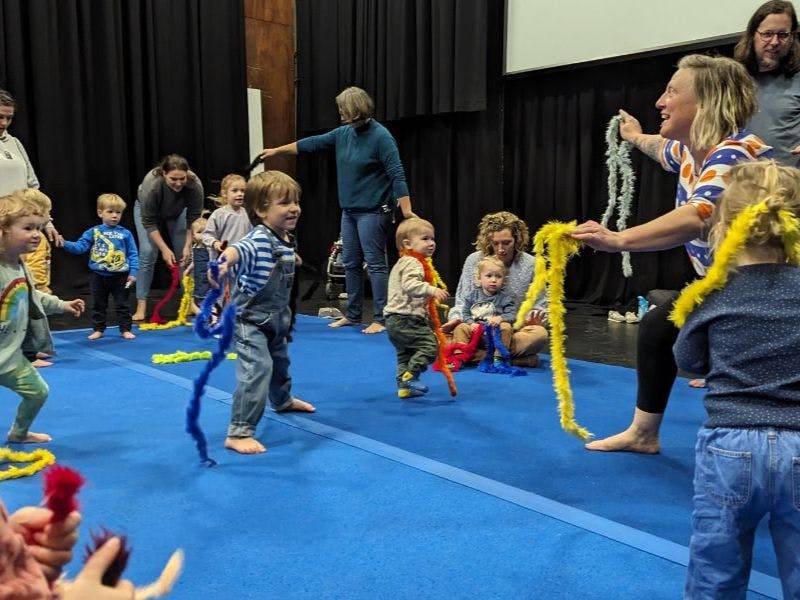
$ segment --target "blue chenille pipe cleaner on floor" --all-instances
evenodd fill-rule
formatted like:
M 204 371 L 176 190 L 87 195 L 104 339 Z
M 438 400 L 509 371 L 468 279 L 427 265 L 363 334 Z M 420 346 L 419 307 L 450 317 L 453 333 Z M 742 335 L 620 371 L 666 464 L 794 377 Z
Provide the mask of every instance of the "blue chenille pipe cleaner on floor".
M 512 366 L 510 354 L 501 341 L 499 326 L 487 325 L 484 329 L 484 334 L 486 345 L 486 355 L 482 361 L 478 364 L 478 371 L 486 373 L 497 373 L 508 374 L 512 377 L 521 376 L 526 376 L 527 372 L 521 368 Z M 499 353 L 499 360 L 495 360 L 495 350 Z
M 225 358 L 233 337 L 236 309 L 233 304 L 228 304 L 223 311 L 218 322 L 214 325 L 212 317 L 214 307 L 222 292 L 221 286 L 216 288 L 212 288 L 205 297 L 200 310 L 194 321 L 194 332 L 200 339 L 207 339 L 219 334 L 219 339 L 217 347 L 212 353 L 212 357 L 204 366 L 201 372 L 194 380 L 193 390 L 186 413 L 186 431 L 194 438 L 201 460 L 201 466 L 212 467 L 218 464 L 208 456 L 206 438 L 199 424 L 199 416 L 201 408 L 201 401 L 204 390 L 211 373 Z M 208 266 L 213 279 L 218 282 L 219 264 L 225 260 L 222 258 L 218 261 L 211 261 Z

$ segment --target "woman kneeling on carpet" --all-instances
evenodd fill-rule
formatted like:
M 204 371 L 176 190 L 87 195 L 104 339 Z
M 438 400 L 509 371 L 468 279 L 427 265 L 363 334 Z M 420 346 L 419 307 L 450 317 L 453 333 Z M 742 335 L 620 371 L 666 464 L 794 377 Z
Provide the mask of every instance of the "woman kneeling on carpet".
M 442 325 L 442 331 L 449 334 L 468 317 L 470 308 L 466 303 L 480 285 L 476 276 L 479 261 L 491 256 L 500 259 L 506 270 L 503 292 L 512 297 L 517 308 L 521 304 L 534 277 L 534 258 L 525 251 L 529 241 L 529 233 L 526 224 L 514 214 L 504 211 L 485 215 L 480 223 L 475 244 L 477 249 L 465 259 L 455 296 L 455 303 L 448 315 L 448 321 Z M 513 332 L 509 348 L 513 365 L 533 367 L 538 365 L 538 353 L 547 341 L 548 333 L 544 326 L 547 321 L 546 305 L 543 294 L 536 301 L 535 308 L 526 315 L 523 327 Z M 470 362 L 480 362 L 485 354 L 484 350 L 477 350 Z

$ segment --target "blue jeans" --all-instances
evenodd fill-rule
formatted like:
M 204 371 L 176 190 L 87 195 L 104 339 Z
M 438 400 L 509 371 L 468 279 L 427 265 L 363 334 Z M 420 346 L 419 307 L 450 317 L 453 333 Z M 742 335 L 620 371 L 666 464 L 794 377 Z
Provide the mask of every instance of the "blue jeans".
M 759 521 L 767 514 L 785 599 L 800 598 L 800 481 L 800 431 L 768 428 L 754 429 L 703 428 L 699 431 L 696 447 L 696 467 L 694 481 L 694 508 L 692 518 L 693 531 L 690 546 L 690 558 L 684 597 L 691 600 L 716 598 L 728 600 L 744 599 L 750 574 L 754 534 Z
M 348 296 L 348 305 L 345 316 L 349 321 L 358 323 L 362 320 L 363 304 L 363 264 L 366 260 L 372 288 L 374 311 L 373 322 L 384 324 L 383 310 L 387 302 L 388 286 L 388 269 L 386 249 L 386 242 L 392 216 L 390 212 L 349 212 L 343 210 L 341 219 L 342 253 L 342 260 L 345 270 L 345 283 Z
M 134 203 L 133 217 L 139 244 L 139 270 L 136 283 L 136 294 L 137 300 L 146 299 L 150 290 L 155 264 L 159 254 L 159 250 L 152 242 L 146 230 L 142 225 L 140 204 L 138 200 Z M 165 224 L 177 261 L 182 257 L 186 233 L 186 210 L 185 208 L 177 218 L 166 221 Z

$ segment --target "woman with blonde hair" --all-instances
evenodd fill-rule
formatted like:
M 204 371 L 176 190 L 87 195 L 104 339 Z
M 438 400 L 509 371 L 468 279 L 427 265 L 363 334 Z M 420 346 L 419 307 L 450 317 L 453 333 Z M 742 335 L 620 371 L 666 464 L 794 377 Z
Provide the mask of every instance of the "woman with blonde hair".
M 395 140 L 389 131 L 373 118 L 374 101 L 362 88 L 348 87 L 336 97 L 341 125 L 328 133 L 309 137 L 275 148 L 264 149 L 260 155 L 264 159 L 279 155 L 334 150 L 336 157 L 339 204 L 342 209 L 341 224 L 342 249 L 348 305 L 345 316 L 329 325 L 334 328 L 361 324 L 363 308 L 363 266 L 366 261 L 373 293 L 374 314 L 372 323 L 362 331 L 368 335 L 385 331 L 384 308 L 387 300 L 389 271 L 387 259 L 386 242 L 395 208 L 399 207 L 404 218 L 414 217 L 403 168 Z
M 638 120 L 621 109 L 620 136 L 660 164 L 664 169 L 679 174 L 675 209 L 651 221 L 619 232 L 611 231 L 594 221 L 587 221 L 576 228 L 571 235 L 596 250 L 611 252 L 641 252 L 662 250 L 684 245 L 697 275 L 704 275 L 711 261 L 711 253 L 707 239 L 708 225 L 718 199 L 727 186 L 727 175 L 735 163 L 768 157 L 772 150 L 761 139 L 745 130 L 744 126 L 757 109 L 755 84 L 743 65 L 729 58 L 693 54 L 683 57 L 665 90 L 655 104 L 662 117 L 659 135 L 644 134 Z M 677 369 L 671 349 L 679 331 L 666 319 L 672 306 L 668 304 L 652 308 L 640 323 L 637 342 L 637 368 L 638 390 L 636 407 L 631 425 L 619 434 L 587 444 L 589 450 L 655 453 L 660 452 L 659 431 Z

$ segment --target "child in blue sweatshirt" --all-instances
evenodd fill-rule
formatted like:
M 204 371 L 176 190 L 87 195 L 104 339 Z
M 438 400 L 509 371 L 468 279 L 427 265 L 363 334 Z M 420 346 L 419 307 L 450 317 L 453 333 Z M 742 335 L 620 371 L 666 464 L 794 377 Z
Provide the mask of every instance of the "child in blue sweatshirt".
M 138 252 L 133 236 L 129 230 L 119 225 L 126 203 L 117 194 L 101 194 L 97 201 L 97 213 L 103 223 L 86 230 L 77 242 L 64 241 L 64 249 L 73 254 L 82 254 L 89 251 L 90 285 L 92 297 L 92 315 L 93 331 L 88 337 L 89 341 L 102 338 L 106 325 L 106 317 L 109 296 L 113 297 L 116 309 L 120 333 L 123 339 L 134 339 L 135 335 L 131 331 L 132 322 L 129 301 L 129 289 L 136 280 L 138 269 Z

